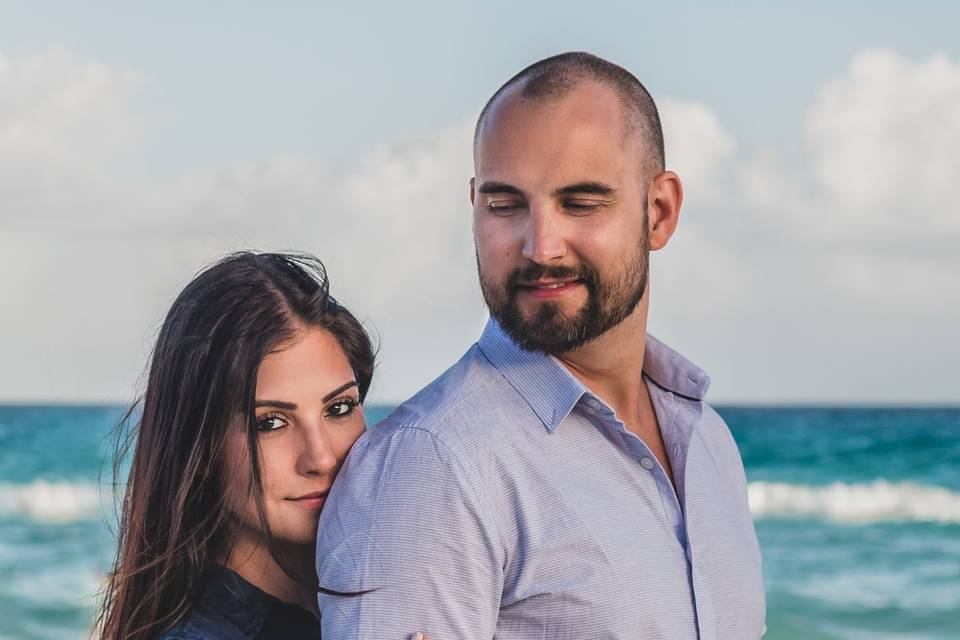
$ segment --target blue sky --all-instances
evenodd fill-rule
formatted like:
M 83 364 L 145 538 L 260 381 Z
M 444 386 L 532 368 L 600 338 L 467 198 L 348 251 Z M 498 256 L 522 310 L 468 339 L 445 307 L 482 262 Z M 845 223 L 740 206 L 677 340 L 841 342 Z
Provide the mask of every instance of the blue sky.
M 174 294 L 197 269 L 225 251 L 246 247 L 310 249 L 326 259 L 346 298 L 383 337 L 383 365 L 373 393 L 383 401 L 400 400 L 438 373 L 470 343 L 484 320 L 473 271 L 464 183 L 470 174 L 469 127 L 480 105 L 506 78 L 536 59 L 567 49 L 587 49 L 628 67 L 649 87 L 664 111 L 668 160 L 686 181 L 688 198 L 679 237 L 654 263 L 652 330 L 705 367 L 714 377 L 714 400 L 733 402 L 959 402 L 960 380 L 946 363 L 960 356 L 953 329 L 960 321 L 960 264 L 949 248 L 960 240 L 958 197 L 947 174 L 960 168 L 955 145 L 960 139 L 960 45 L 955 35 L 960 8 L 950 3 L 811 3 L 786 8 L 764 3 L 581 4 L 488 2 L 358 3 L 348 5 L 166 2 L 161 6 L 0 1 L 0 202 L 0 282 L 4 287 L 0 400 L 126 400 L 135 389 L 157 324 Z
M 147 6 L 143 3 L 1 2 L 0 40 L 5 54 L 30 53 L 57 41 L 83 54 L 135 68 L 147 78 L 139 104 L 168 115 L 167 126 L 142 157 L 149 170 L 170 173 L 227 162 L 254 160 L 272 152 L 297 151 L 353 158 L 388 141 L 424 135 L 473 113 L 499 84 L 526 63 L 563 50 L 586 49 L 629 67 L 656 94 L 708 103 L 742 143 L 754 147 L 770 145 L 789 153 L 799 153 L 800 134 L 797 124 L 822 83 L 837 74 L 856 52 L 870 47 L 891 47 L 915 59 L 941 51 L 960 58 L 960 40 L 956 36 L 960 7 L 955 3 L 844 2 L 768 3 L 762 2 L 672 3 L 600 2 L 588 9 L 580 3 L 431 1 L 408 4 L 287 2 L 279 4 L 167 2 Z

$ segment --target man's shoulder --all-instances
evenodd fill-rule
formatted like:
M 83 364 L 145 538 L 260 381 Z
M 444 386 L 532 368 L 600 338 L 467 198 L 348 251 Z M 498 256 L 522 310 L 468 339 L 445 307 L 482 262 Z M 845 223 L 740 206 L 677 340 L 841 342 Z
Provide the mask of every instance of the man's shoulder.
M 496 399 L 503 399 L 504 394 L 512 393 L 512 389 L 499 372 L 486 358 L 475 343 L 462 358 L 437 378 L 395 409 L 389 416 L 371 428 L 364 437 L 372 443 L 382 439 L 390 439 L 394 433 L 417 431 L 426 433 L 439 442 L 450 447 L 458 447 L 466 440 L 471 440 L 481 426 L 484 435 L 489 436 L 494 423 L 490 418 L 490 405 Z
M 699 403 L 701 408 L 700 427 L 701 431 L 708 437 L 720 443 L 736 446 L 732 434 L 726 421 L 718 411 L 711 404 L 701 400 Z
M 726 474 L 731 474 L 740 482 L 745 483 L 745 475 L 743 463 L 740 451 L 732 432 L 723 416 L 706 402 L 700 401 L 701 415 L 697 425 L 696 434 L 718 470 Z

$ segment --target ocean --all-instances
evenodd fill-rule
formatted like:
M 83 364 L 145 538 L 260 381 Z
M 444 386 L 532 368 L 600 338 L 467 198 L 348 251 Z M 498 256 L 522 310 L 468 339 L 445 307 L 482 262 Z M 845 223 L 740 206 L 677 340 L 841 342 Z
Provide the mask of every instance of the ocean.
M 750 501 L 763 554 L 768 611 L 767 640 L 960 639 L 960 408 L 719 408 L 740 447 L 748 477 Z M 123 412 L 119 407 L 0 406 L 0 640 L 78 639 L 88 637 L 95 597 L 113 558 L 113 492 L 108 484 L 112 443 L 108 436 Z M 371 423 L 387 414 L 389 407 L 367 408 Z

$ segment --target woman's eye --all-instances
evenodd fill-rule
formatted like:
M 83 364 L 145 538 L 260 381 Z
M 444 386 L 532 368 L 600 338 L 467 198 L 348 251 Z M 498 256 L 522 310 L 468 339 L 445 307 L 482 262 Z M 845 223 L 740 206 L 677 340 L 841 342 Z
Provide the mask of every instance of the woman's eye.
M 335 418 L 348 416 L 353 413 L 357 406 L 359 406 L 359 401 L 354 399 L 346 399 L 334 403 L 327 408 L 327 415 Z
M 273 431 L 281 428 L 287 425 L 287 423 L 282 417 L 274 415 L 268 415 L 258 420 L 257 424 L 259 431 Z

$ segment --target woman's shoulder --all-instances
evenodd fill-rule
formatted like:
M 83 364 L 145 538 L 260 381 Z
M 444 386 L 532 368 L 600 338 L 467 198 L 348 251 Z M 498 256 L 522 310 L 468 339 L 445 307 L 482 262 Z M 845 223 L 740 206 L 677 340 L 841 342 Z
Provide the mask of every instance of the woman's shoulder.
M 198 599 L 194 601 L 188 613 L 162 635 L 156 640 L 250 640 L 255 638 L 270 607 L 270 603 L 263 593 L 244 581 L 240 576 L 220 565 L 209 564 L 203 574 L 203 587 Z
M 160 636 L 157 640 L 262 640 L 281 638 L 291 640 L 299 638 L 319 639 L 319 623 L 307 612 L 299 607 L 281 602 L 242 579 L 239 575 L 221 566 L 211 565 L 205 573 L 206 582 L 203 592 L 186 617 Z
M 240 628 L 214 616 L 210 615 L 210 612 L 199 608 L 194 608 L 186 618 L 179 622 L 156 639 L 159 640 L 250 640 L 254 637 L 245 632 Z
M 201 631 L 193 627 L 188 620 L 177 624 L 158 637 L 157 640 L 196 640 L 204 637 Z

